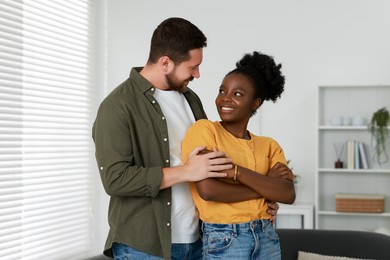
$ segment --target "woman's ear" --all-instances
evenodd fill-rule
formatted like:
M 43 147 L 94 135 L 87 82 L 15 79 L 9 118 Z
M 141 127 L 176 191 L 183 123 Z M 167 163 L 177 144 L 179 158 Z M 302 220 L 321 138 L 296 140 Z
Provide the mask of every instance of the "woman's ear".
M 261 102 L 262 103 L 260 98 L 257 98 L 253 100 L 252 106 L 252 110 L 255 111 L 261 106 Z

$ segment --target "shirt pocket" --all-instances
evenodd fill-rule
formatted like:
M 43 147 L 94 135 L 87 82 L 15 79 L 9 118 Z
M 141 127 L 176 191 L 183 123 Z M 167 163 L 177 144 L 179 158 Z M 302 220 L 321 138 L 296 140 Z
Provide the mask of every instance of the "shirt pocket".
M 268 157 L 260 156 L 256 156 L 255 159 L 255 169 L 252 169 L 255 171 L 263 175 L 267 175 L 270 169 L 270 160 Z

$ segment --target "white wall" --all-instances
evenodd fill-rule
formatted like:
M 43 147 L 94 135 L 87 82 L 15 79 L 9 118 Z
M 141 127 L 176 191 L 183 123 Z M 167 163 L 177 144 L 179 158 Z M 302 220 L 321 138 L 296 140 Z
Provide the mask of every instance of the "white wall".
M 260 51 L 274 56 L 277 62 L 282 63 L 286 81 L 285 92 L 277 103 L 265 103 L 252 121 L 249 128 L 256 134 L 273 136 L 284 148 L 287 159 L 291 159 L 295 173 L 302 176 L 297 203 L 314 203 L 314 181 L 316 145 L 316 93 L 318 85 L 390 84 L 390 2 L 386 0 L 300 0 L 292 1 L 288 0 L 268 1 L 263 0 L 221 1 L 198 0 L 194 1 L 172 0 L 168 1 L 152 0 L 147 1 L 109 0 L 107 4 L 107 26 L 106 87 L 108 92 L 127 78 L 131 67 L 144 65 L 148 56 L 150 37 L 156 26 L 164 19 L 173 16 L 186 18 L 198 26 L 208 36 L 208 46 L 204 51 L 204 59 L 201 69 L 201 78 L 192 82 L 190 87 L 198 93 L 211 120 L 218 120 L 214 105 L 214 99 L 223 76 L 229 71 L 245 52 Z

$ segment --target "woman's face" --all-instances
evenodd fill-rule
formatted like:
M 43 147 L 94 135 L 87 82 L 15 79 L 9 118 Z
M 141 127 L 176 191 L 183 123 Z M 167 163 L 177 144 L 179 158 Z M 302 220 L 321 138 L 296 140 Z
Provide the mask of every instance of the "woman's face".
M 239 73 L 234 73 L 225 77 L 219 89 L 219 93 L 216 98 L 215 103 L 220 117 L 222 121 L 234 123 L 243 121 L 246 125 L 252 115 L 252 111 L 257 109 L 260 104 L 260 99 L 258 98 L 254 99 L 255 91 L 253 84 L 246 75 Z

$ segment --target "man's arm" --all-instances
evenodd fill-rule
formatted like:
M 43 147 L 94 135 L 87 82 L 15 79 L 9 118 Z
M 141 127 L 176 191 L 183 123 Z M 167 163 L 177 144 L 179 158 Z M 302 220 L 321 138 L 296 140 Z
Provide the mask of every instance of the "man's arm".
M 163 175 L 160 189 L 170 187 L 178 183 L 185 182 L 195 182 L 203 180 L 207 178 L 224 177 L 228 175 L 224 172 L 232 168 L 232 160 L 226 157 L 225 153 L 217 151 L 212 152 L 204 154 L 199 154 L 205 147 L 196 147 L 190 154 L 185 164 L 180 166 L 167 168 L 163 168 Z

